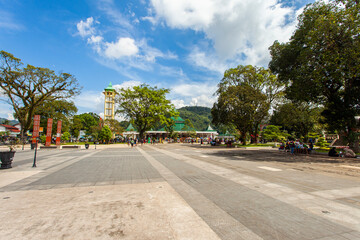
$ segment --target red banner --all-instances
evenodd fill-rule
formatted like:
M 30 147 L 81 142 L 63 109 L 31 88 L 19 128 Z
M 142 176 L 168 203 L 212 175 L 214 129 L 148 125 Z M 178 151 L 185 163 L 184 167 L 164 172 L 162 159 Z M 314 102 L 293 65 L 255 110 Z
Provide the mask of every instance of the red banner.
M 53 119 L 49 118 L 47 124 L 47 131 L 46 138 L 46 142 L 45 146 L 49 146 L 51 145 L 51 141 L 52 135 L 51 136 L 52 131 L 52 127 Z
M 60 145 L 61 137 L 61 133 L 62 121 L 58 121 L 57 124 L 57 132 L 56 145 Z
M 35 143 L 36 141 L 36 137 L 39 137 L 40 120 L 40 115 L 35 115 L 34 118 L 33 130 L 33 134 L 32 137 L 33 135 L 32 143 Z

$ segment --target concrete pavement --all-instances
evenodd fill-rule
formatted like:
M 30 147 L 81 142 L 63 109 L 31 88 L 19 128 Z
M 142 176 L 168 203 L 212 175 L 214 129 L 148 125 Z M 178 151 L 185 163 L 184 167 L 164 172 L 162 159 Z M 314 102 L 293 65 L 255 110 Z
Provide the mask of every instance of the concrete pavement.
M 228 155 L 234 150 L 203 148 L 180 144 L 146 145 L 132 149 L 126 145 L 114 145 L 110 148 L 103 147 L 87 150 L 39 150 L 37 168 L 31 168 L 33 157 L 33 150 L 17 151 L 12 169 L 0 171 L 0 222 L 4 223 L 0 229 L 1 239 L 324 239 L 360 239 L 360 180 L 355 177 L 324 172 L 298 170 L 293 162 L 279 160 L 265 161 L 277 155 L 270 152 L 263 156 L 246 150 L 241 150 Z

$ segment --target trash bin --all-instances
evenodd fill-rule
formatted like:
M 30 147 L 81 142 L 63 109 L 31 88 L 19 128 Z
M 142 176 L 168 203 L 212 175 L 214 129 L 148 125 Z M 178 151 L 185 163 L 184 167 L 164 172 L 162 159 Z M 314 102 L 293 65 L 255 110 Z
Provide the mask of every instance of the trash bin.
M 36 144 L 35 143 L 31 143 L 31 148 L 32 150 L 35 149 Z
M 89 144 L 85 144 L 85 148 L 88 149 L 89 149 Z

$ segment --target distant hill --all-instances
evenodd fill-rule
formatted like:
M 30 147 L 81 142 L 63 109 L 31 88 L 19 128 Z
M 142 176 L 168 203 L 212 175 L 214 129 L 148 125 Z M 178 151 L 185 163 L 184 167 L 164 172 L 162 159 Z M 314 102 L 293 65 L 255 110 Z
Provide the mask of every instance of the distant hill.
M 185 119 L 183 120 L 190 119 L 193 124 L 195 129 L 198 130 L 206 130 L 212 119 L 211 113 L 211 109 L 207 107 L 191 106 L 186 106 L 188 107 L 183 107 L 179 109 L 177 109 L 179 113 L 181 118 Z
M 7 120 L 8 122 L 8 124 L 11 125 L 17 124 L 19 122 L 16 120 L 10 120 L 3 118 L 0 117 L 0 124 L 2 124 L 6 123 Z

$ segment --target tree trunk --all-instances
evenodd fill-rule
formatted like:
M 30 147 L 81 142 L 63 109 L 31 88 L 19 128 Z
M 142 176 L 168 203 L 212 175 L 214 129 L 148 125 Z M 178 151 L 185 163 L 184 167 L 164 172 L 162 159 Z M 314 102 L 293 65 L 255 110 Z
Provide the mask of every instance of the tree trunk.
M 22 150 L 24 150 L 25 141 L 24 136 L 24 128 L 21 126 L 20 140 L 22 145 Z

